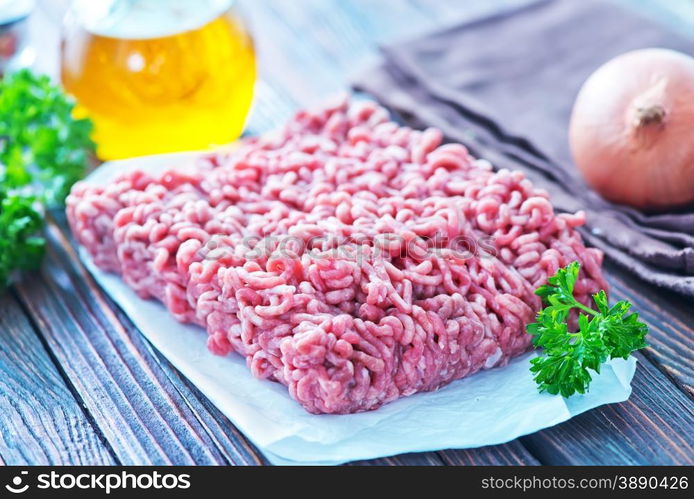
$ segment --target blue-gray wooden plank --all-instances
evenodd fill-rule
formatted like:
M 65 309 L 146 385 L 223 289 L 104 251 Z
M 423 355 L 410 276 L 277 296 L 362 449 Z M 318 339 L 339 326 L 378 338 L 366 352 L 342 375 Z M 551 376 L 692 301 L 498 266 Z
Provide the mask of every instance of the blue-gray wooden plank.
M 40 340 L 25 313 L 9 291 L 4 291 L 0 298 L 0 463 L 11 465 L 38 464 L 114 464 L 114 459 L 95 427 L 91 423 Z

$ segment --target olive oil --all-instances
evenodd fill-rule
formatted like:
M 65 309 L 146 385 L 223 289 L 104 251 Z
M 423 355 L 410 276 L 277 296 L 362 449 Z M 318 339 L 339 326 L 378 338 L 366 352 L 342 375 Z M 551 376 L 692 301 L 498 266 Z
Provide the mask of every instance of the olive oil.
M 61 76 L 64 87 L 77 98 L 76 114 L 90 116 L 95 123 L 94 139 L 100 159 L 115 159 L 157 153 L 200 149 L 234 140 L 241 134 L 251 101 L 256 74 L 255 53 L 250 35 L 229 0 L 141 0 L 92 2 L 83 3 L 81 11 L 74 12 L 68 19 L 63 39 Z

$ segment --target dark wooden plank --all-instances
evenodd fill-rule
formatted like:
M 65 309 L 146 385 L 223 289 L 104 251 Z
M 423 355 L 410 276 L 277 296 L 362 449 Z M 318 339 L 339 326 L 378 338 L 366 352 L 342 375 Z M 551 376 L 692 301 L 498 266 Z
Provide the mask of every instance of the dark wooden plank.
M 355 461 L 347 464 L 351 466 L 440 466 L 444 464 L 443 460 L 434 452 L 428 452 L 424 453 L 411 453 L 369 460 Z
M 451 466 L 472 465 L 536 465 L 540 463 L 518 440 L 506 444 L 472 449 L 454 450 L 420 453 L 410 453 L 370 460 L 360 461 L 349 464 L 376 466 L 394 466 L 398 465 L 415 466 L 428 466 L 447 465 Z
M 517 439 L 512 442 L 502 445 L 491 446 L 474 449 L 440 451 L 438 454 L 446 465 L 451 465 L 455 466 L 464 465 L 536 465 L 540 464 L 537 458 Z
M 632 386 L 634 390 L 629 400 L 623 403 L 603 406 L 578 416 L 564 423 L 521 439 L 523 443 L 543 464 L 564 465 L 647 465 L 694 464 L 694 410 L 691 399 L 642 355 L 637 354 L 639 362 Z
M 649 327 L 648 342 L 650 346 L 644 351 L 644 355 L 655 364 L 691 396 L 694 396 L 694 303 L 676 294 L 650 286 L 633 276 L 608 263 L 606 269 L 613 299 L 618 300 L 625 299 L 630 301 Z
M 45 349 L 30 322 L 19 304 L 9 292 L 5 291 L 0 297 L 0 413 L 2 417 L 0 428 L 0 461 L 9 465 L 42 464 L 46 465 L 73 464 L 108 465 L 115 464 L 115 460 L 90 422 Z
M 18 293 L 44 335 L 46 341 L 93 418 L 111 445 L 118 459 L 124 464 L 227 464 L 229 455 L 219 450 L 215 441 L 220 435 L 211 436 L 189 403 L 160 366 L 148 345 L 138 331 L 121 323 L 99 289 L 77 260 L 72 245 L 55 225 L 51 224 L 47 231 L 49 247 L 41 274 L 32 279 L 26 279 L 17 284 Z M 239 449 L 237 455 L 241 464 L 253 464 L 259 460 L 249 449 Z
M 182 394 L 210 435 L 218 449 L 224 454 L 230 464 L 237 465 L 266 465 L 270 463 L 262 454 L 205 396 L 193 385 L 186 379 L 181 377 L 179 372 L 169 365 L 169 369 L 173 376 L 178 376 L 181 384 L 177 385 Z

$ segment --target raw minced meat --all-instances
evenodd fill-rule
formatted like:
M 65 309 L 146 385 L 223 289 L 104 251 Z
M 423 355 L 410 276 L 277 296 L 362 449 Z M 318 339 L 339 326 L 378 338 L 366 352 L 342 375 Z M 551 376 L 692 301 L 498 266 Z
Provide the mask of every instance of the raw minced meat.
M 389 121 L 387 112 L 373 103 L 342 100 L 316 110 L 300 112 L 279 131 L 244 141 L 236 151 L 205 156 L 195 164 L 156 175 L 134 170 L 103 187 L 79 182 L 68 199 L 68 217 L 74 234 L 100 268 L 117 273 L 143 298 L 160 299 L 177 319 L 206 327 L 210 351 L 223 356 L 234 351 L 244 356 L 255 376 L 286 384 L 292 397 L 312 413 L 347 413 L 374 409 L 399 397 L 435 389 L 477 371 L 502 365 L 531 346 L 525 328 L 541 305 L 533 291 L 560 267 L 576 260 L 583 264 L 575 294 L 582 301 L 606 286 L 600 270 L 601 251 L 585 247 L 575 228 L 584 222 L 584 214 L 555 214 L 546 192 L 536 189 L 519 171 L 494 171 L 486 161 L 473 159 L 462 144 L 443 144 L 439 130 L 416 131 Z

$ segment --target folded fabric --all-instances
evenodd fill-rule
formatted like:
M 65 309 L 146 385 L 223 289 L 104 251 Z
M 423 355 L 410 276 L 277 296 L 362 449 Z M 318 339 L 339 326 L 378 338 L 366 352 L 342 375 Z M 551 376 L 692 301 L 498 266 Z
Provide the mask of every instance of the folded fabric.
M 448 138 L 468 145 L 474 154 L 488 159 L 498 168 L 521 169 L 537 185 L 547 189 L 556 208 L 568 212 L 585 209 L 588 222 L 582 233 L 590 243 L 600 248 L 612 259 L 649 282 L 694 297 L 694 207 L 671 213 L 649 214 L 608 202 L 589 189 L 572 163 L 568 145 L 567 132 L 571 107 L 581 85 L 596 68 L 614 56 L 633 49 L 657 46 L 694 54 L 694 41 L 678 35 L 632 12 L 605 1 L 569 1 L 553 0 L 537 2 L 489 17 L 456 25 L 421 38 L 382 48 L 384 61 L 361 76 L 354 86 L 369 93 L 400 114 L 405 122 L 417 126 L 434 126 L 442 129 Z

